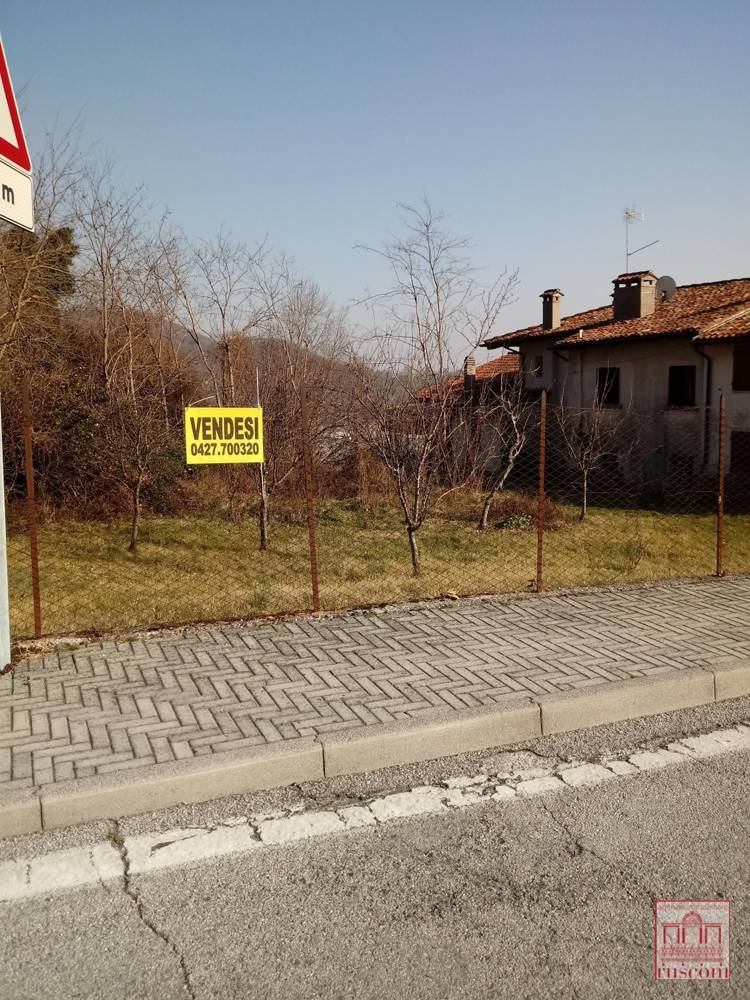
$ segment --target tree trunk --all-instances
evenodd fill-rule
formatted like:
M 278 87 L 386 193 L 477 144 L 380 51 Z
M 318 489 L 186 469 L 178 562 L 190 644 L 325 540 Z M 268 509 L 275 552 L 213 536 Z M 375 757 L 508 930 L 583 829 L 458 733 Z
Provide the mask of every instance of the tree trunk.
M 417 543 L 416 534 L 417 529 L 407 526 L 407 531 L 410 549 L 413 573 L 415 577 L 421 576 L 421 567 L 419 551 Z
M 166 384 L 161 364 L 159 364 L 159 372 L 162 408 L 164 420 L 165 429 L 168 433 L 170 427 L 169 408 Z
M 233 367 L 233 363 L 231 355 L 231 344 L 226 339 L 224 345 L 226 360 L 227 377 L 229 385 L 229 398 L 231 407 L 235 405 L 235 384 Z
M 259 546 L 261 551 L 267 551 L 269 547 L 268 526 L 268 493 L 266 484 L 265 469 L 264 463 L 262 461 L 258 466 L 259 504 Z M 260 382 L 259 369 L 257 364 L 255 369 L 256 391 L 256 399 L 258 408 L 261 408 Z
M 359 443 L 356 448 L 357 491 L 359 502 L 366 511 L 368 508 L 369 494 L 368 470 L 364 450 Z
M 582 496 L 581 509 L 579 519 L 582 523 L 584 521 L 587 513 L 588 501 L 588 473 L 584 471 L 582 485 Z
M 260 541 L 259 546 L 262 551 L 268 550 L 269 546 L 268 521 L 268 497 L 266 492 L 264 479 L 261 480 L 259 511 L 259 529 Z
M 225 467 L 225 471 L 229 504 L 229 511 L 230 519 L 237 528 L 242 524 L 243 517 L 241 472 L 242 466 L 236 466 L 230 465 Z
M 495 491 L 493 490 L 485 494 L 481 515 L 477 527 L 478 531 L 485 531 L 488 526 L 488 519 L 490 510 L 494 499 Z
M 128 551 L 134 554 L 137 550 L 140 509 L 140 504 L 141 482 L 139 478 L 133 491 L 132 500 L 132 511 L 130 541 Z

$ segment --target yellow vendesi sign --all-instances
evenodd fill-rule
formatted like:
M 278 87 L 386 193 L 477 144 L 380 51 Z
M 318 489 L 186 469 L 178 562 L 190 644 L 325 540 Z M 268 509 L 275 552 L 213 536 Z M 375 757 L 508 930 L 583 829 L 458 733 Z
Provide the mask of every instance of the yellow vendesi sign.
M 263 444 L 263 426 L 262 409 L 254 407 L 190 407 L 185 409 L 185 427 L 186 459 L 188 464 L 260 463 L 264 461 Z

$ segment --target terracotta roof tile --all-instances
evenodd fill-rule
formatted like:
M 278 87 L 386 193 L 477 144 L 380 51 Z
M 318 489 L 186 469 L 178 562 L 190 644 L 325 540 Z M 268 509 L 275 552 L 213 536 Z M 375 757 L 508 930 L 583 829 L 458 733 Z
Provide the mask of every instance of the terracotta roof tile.
M 498 376 L 517 373 L 519 372 L 519 356 L 514 353 L 509 353 L 489 361 L 484 364 L 478 366 L 476 370 L 476 377 L 479 381 L 488 379 L 492 379 Z
M 750 338 L 750 277 L 678 287 L 671 299 L 657 304 L 655 312 L 650 316 L 614 322 L 612 305 L 603 306 L 566 317 L 555 330 L 544 330 L 540 324 L 488 339 L 484 345 L 489 348 L 502 347 L 540 338 L 555 337 L 557 347 L 566 348 L 597 342 L 686 335 L 701 341 L 742 338 Z
M 503 355 L 477 367 L 475 373 L 477 382 L 487 381 L 510 374 L 516 374 L 520 371 L 519 355 L 512 353 Z M 461 389 L 464 381 L 463 374 L 449 381 L 449 390 L 454 391 Z
M 477 366 L 475 374 L 477 382 L 484 382 L 508 375 L 517 374 L 520 370 L 519 356 L 514 353 L 508 353 L 495 358 L 484 364 Z M 448 382 L 448 391 L 455 392 L 462 390 L 464 382 L 463 373 Z M 419 392 L 418 396 L 422 398 L 429 398 L 432 390 L 426 389 Z

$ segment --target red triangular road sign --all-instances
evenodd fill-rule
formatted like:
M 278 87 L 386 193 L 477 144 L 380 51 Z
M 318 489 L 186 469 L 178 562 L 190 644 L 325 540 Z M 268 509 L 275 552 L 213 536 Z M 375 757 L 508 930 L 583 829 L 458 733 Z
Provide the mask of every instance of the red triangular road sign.
M 27 173 L 31 172 L 31 162 L 22 127 L 5 55 L 2 44 L 0 39 L 0 157 Z

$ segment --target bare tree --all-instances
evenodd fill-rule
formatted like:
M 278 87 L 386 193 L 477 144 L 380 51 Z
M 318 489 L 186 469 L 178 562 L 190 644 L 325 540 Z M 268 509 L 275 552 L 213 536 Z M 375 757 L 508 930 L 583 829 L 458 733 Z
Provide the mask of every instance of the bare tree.
M 498 389 L 491 386 L 481 393 L 478 420 L 479 424 L 484 480 L 484 494 L 481 512 L 477 526 L 480 531 L 486 530 L 492 505 L 498 492 L 502 491 L 519 458 L 535 425 L 535 408 L 524 392 L 522 378 L 515 376 L 504 378 Z
M 177 432 L 181 424 L 181 390 L 185 385 L 185 361 L 174 341 L 174 323 L 164 313 L 163 285 L 166 265 L 163 244 L 135 225 L 118 245 L 117 254 L 107 257 L 111 270 L 107 282 L 107 339 L 99 342 L 100 352 L 93 355 L 93 368 L 102 360 L 103 389 L 94 405 L 99 414 L 103 437 L 103 475 L 128 494 L 131 524 L 128 551 L 137 552 L 143 492 L 155 474 L 158 464 L 176 451 Z M 93 220 L 90 225 L 97 246 L 103 245 Z M 165 349 L 165 337 L 170 341 L 170 349 Z
M 271 497 L 301 466 L 304 452 L 300 397 L 304 385 L 310 416 L 308 432 L 312 451 L 325 450 L 325 442 L 341 431 L 344 420 L 342 414 L 342 372 L 346 331 L 344 314 L 334 308 L 315 283 L 298 277 L 289 259 L 281 257 L 271 264 L 257 268 L 263 315 L 258 327 L 260 335 L 252 340 L 252 361 L 255 379 L 249 379 L 249 390 L 263 407 L 265 464 L 256 468 L 259 503 L 260 548 L 265 549 L 270 546 L 269 519 Z
M 421 557 L 416 536 L 440 500 L 469 481 L 476 471 L 466 456 L 472 432 L 466 408 L 461 406 L 451 384 L 458 354 L 479 346 L 491 332 L 500 311 L 512 293 L 516 275 L 503 272 L 487 287 L 480 286 L 466 257 L 467 241 L 450 236 L 443 228 L 442 220 L 427 203 L 418 208 L 404 206 L 404 235 L 372 251 L 387 263 L 394 282 L 384 294 L 371 298 L 375 325 L 368 352 L 354 361 L 355 378 L 351 425 L 364 446 L 385 466 L 394 488 L 403 517 L 414 576 L 421 573 Z
M 241 343 L 241 337 L 252 332 L 260 322 L 262 304 L 256 278 L 263 255 L 263 247 L 250 248 L 245 244 L 234 240 L 221 229 L 213 240 L 191 242 L 183 234 L 170 234 L 163 228 L 160 237 L 168 274 L 164 282 L 169 286 L 176 321 L 186 333 L 207 377 L 215 405 L 236 406 L 237 393 L 235 347 Z
M 556 422 L 564 448 L 580 477 L 580 521 L 585 521 L 588 511 L 590 476 L 609 458 L 616 459 L 622 466 L 642 442 L 643 427 L 640 419 L 629 406 L 622 408 L 606 404 L 607 386 L 598 386 L 591 405 L 584 409 L 566 407 L 563 399 L 555 411 Z
M 130 504 L 130 529 L 128 549 L 132 554 L 137 551 L 143 491 L 154 471 L 155 464 L 167 451 L 162 415 L 157 396 L 146 392 L 137 400 L 128 393 L 111 398 L 103 417 L 104 439 L 108 450 L 104 458 L 105 469 L 108 477 L 128 493 Z
M 80 239 L 79 269 L 77 287 L 80 310 L 78 322 L 87 325 L 101 366 L 100 379 L 105 393 L 109 393 L 116 369 L 128 347 L 128 339 L 122 337 L 121 311 L 126 295 L 123 286 L 128 283 L 131 271 L 137 261 L 142 239 L 146 207 L 142 187 L 126 193 L 116 187 L 113 165 L 107 161 L 102 166 L 86 168 L 76 194 L 75 207 L 76 229 Z

